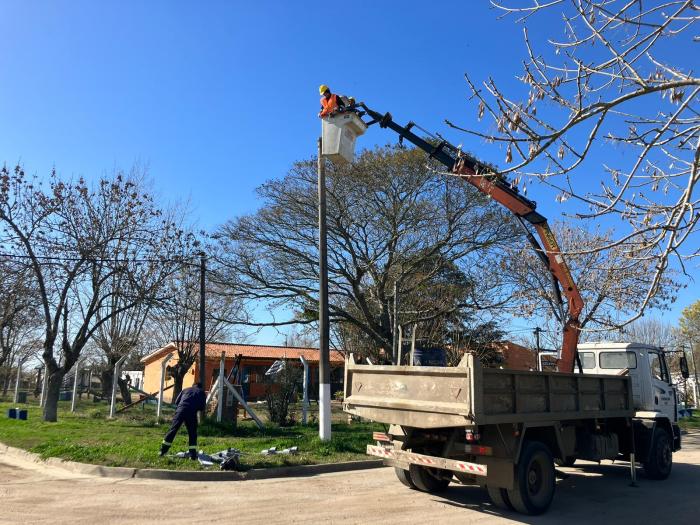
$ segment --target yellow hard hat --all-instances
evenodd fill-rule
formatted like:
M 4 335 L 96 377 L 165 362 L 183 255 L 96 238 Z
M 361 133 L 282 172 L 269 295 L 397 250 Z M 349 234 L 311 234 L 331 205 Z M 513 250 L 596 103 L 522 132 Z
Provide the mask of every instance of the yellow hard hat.
M 323 95 L 325 92 L 325 91 L 329 90 L 329 87 L 327 85 L 323 84 L 319 86 L 319 94 Z

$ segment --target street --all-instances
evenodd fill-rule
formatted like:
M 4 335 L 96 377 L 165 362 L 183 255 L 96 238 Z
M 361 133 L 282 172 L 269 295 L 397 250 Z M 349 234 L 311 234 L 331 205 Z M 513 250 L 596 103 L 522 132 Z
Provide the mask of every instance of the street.
M 629 486 L 629 467 L 625 465 L 583 463 L 580 468 L 563 469 L 570 477 L 559 481 L 554 502 L 548 513 L 542 516 L 528 517 L 494 508 L 485 491 L 477 487 L 451 486 L 446 493 L 438 496 L 409 490 L 399 483 L 392 470 L 387 468 L 296 478 L 236 482 L 200 483 L 90 477 L 0 454 L 0 501 L 2 505 L 0 523 L 120 523 L 208 523 L 216 521 L 238 523 L 427 523 L 568 523 L 658 523 L 669 521 L 680 524 L 698 522 L 697 492 L 700 487 L 700 432 L 684 435 L 684 449 L 675 455 L 673 471 L 670 480 L 656 482 L 647 480 L 640 469 L 637 489 Z

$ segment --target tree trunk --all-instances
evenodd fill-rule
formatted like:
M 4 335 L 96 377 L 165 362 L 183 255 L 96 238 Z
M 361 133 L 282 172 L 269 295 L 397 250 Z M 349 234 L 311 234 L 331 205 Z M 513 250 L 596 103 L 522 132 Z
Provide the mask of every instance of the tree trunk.
M 112 366 L 102 370 L 100 374 L 101 385 L 102 395 L 103 400 L 111 400 L 112 379 L 113 373 L 113 364 Z
M 13 374 L 11 372 L 11 368 L 8 368 L 8 370 L 4 375 L 3 387 L 3 391 L 2 396 L 6 396 L 10 385 Z
M 117 381 L 120 392 L 124 403 L 128 405 L 132 403 L 131 395 L 126 381 L 120 377 Z
M 187 372 L 180 374 L 179 366 L 173 370 L 172 375 L 174 383 L 173 388 L 172 400 L 173 404 L 177 397 L 181 392 L 183 388 L 183 384 L 184 374 Z
M 50 422 L 57 422 L 57 407 L 64 374 L 59 368 L 49 374 L 45 396 L 45 405 L 43 411 L 43 421 Z

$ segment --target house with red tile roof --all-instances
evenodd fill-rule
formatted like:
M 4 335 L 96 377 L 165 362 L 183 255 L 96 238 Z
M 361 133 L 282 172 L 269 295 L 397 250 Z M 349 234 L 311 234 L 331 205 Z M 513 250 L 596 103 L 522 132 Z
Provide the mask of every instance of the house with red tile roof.
M 300 357 L 304 357 L 309 364 L 310 372 L 310 395 L 313 400 L 318 396 L 318 372 L 319 352 L 318 348 L 226 343 L 207 343 L 205 349 L 206 360 L 205 375 L 206 379 L 205 390 L 209 390 L 218 376 L 221 356 L 225 355 L 225 366 L 224 373 L 227 377 L 240 355 L 240 385 L 247 400 L 258 400 L 265 397 L 265 373 L 275 361 L 284 360 L 301 365 Z M 177 344 L 172 342 L 140 359 L 144 366 L 143 390 L 150 393 L 157 392 L 159 388 L 162 362 L 169 354 L 173 355 L 167 366 L 171 366 L 177 363 Z M 342 389 L 344 358 L 342 352 L 331 350 L 330 355 L 332 392 Z M 183 389 L 192 386 L 199 378 L 199 359 L 198 357 L 183 379 Z M 164 392 L 164 401 L 172 401 L 172 388 Z M 173 379 L 166 372 L 166 387 L 173 384 Z

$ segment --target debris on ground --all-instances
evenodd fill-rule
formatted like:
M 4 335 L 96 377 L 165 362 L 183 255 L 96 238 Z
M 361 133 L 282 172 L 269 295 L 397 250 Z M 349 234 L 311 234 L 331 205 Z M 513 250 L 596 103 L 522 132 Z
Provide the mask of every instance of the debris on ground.
M 260 452 L 261 455 L 272 455 L 283 454 L 294 455 L 298 453 L 298 449 L 297 445 L 292 447 L 281 450 L 277 450 L 277 447 L 272 447 L 265 449 Z
M 204 467 L 209 467 L 219 463 L 221 470 L 240 470 L 240 457 L 243 453 L 239 450 L 234 448 L 229 448 L 210 455 L 201 450 L 198 451 L 197 461 Z M 171 455 L 171 457 L 182 459 L 190 458 L 188 450 Z

